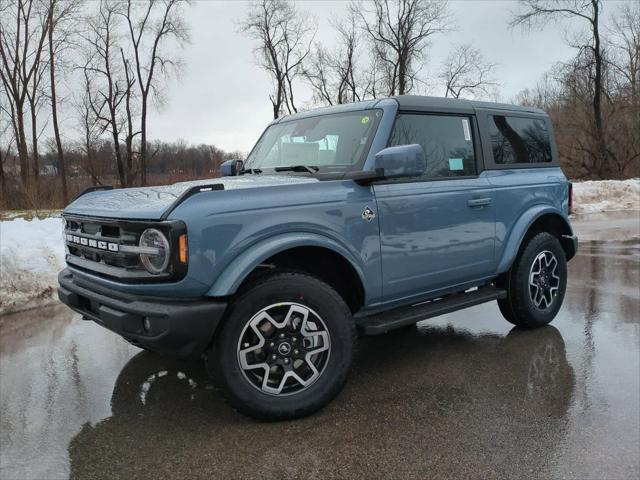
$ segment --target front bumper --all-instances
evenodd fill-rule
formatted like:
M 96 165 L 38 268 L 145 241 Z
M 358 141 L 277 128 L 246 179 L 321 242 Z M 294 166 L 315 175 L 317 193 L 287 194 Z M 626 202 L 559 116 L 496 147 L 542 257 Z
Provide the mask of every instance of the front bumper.
M 74 276 L 73 271 L 68 268 L 60 272 L 58 294 L 60 300 L 83 316 L 120 335 L 133 344 L 161 354 L 188 358 L 199 357 L 208 346 L 227 306 L 226 302 L 216 300 L 172 301 L 128 294 L 107 288 Z M 149 327 L 145 329 L 145 318 Z

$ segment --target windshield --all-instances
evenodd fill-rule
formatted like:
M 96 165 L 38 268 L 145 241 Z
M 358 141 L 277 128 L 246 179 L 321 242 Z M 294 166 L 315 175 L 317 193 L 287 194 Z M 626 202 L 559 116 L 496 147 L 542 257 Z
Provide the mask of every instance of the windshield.
M 376 109 L 334 114 L 328 114 L 288 121 L 270 126 L 262 136 L 247 159 L 244 165 L 245 169 L 266 169 L 280 167 L 292 167 L 299 166 L 314 167 L 326 171 L 351 169 L 363 161 L 383 112 Z

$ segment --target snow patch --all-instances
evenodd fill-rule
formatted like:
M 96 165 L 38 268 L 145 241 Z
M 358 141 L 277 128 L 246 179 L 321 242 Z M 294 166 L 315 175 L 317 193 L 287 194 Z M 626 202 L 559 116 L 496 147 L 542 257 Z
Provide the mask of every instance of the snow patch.
M 640 210 L 640 179 L 630 179 L 621 181 L 617 180 L 588 181 L 580 182 L 573 182 L 573 195 L 574 205 L 573 212 L 577 214 L 592 213 L 596 213 L 608 211 L 631 210 Z
M 20 218 L 0 222 L 0 314 L 31 308 L 52 301 L 57 283 L 57 273 L 65 267 L 65 253 L 62 237 L 63 220 L 59 217 L 27 220 Z

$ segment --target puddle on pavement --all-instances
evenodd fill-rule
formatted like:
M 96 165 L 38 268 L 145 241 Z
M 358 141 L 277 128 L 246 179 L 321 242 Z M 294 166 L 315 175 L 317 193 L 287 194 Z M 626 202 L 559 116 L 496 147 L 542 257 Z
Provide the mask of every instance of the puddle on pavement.
M 139 350 L 104 329 L 83 320 L 60 305 L 0 318 L 0 478 L 204 477 L 237 478 L 257 475 L 277 478 L 301 477 L 506 477 L 637 478 L 640 473 L 640 357 L 640 256 L 637 244 L 587 244 L 570 266 L 571 283 L 563 309 L 551 327 L 534 331 L 518 331 L 502 319 L 495 304 L 483 305 L 381 336 L 361 339 L 353 373 L 343 393 L 321 413 L 295 422 L 261 423 L 245 418 L 228 408 L 208 380 L 203 364 L 166 359 Z
M 578 233 L 581 241 L 604 241 L 609 242 L 613 241 L 624 242 L 630 240 L 636 243 L 640 238 L 640 211 L 629 210 L 631 211 L 617 211 L 602 213 L 572 215 L 571 222 L 574 231 Z

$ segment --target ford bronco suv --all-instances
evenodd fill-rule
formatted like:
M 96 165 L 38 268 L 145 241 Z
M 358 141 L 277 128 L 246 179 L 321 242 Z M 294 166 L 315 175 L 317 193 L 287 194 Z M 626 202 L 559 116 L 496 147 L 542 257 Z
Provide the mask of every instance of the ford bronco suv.
M 552 127 L 545 112 L 532 108 L 471 101 L 412 96 L 400 96 L 313 110 L 272 121 L 244 162 L 229 161 L 220 166 L 224 177 L 160 187 L 118 189 L 94 188 L 80 194 L 64 211 L 67 268 L 59 274 L 59 298 L 73 309 L 142 348 L 162 354 L 205 358 L 218 384 L 233 408 L 259 419 L 283 419 L 307 415 L 327 404 L 342 389 L 348 374 L 358 333 L 374 335 L 453 311 L 496 300 L 505 319 L 519 327 L 534 328 L 550 323 L 562 305 L 567 283 L 567 262 L 576 254 L 577 242 L 568 220 L 572 187 L 559 167 Z

